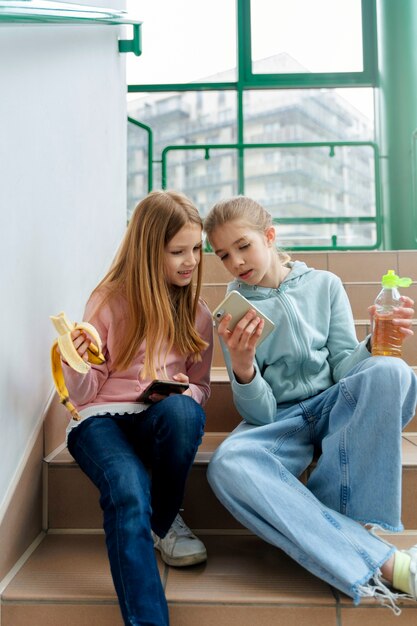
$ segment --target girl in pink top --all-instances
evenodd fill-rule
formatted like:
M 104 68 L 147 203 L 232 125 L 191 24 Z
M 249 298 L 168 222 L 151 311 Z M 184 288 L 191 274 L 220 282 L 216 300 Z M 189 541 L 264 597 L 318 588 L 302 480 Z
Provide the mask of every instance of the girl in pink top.
M 199 297 L 201 282 L 202 221 L 192 202 L 182 194 L 170 191 L 157 191 L 149 194 L 136 207 L 113 265 L 94 291 L 87 304 L 84 318 L 98 329 L 103 343 L 104 365 L 93 365 L 87 374 L 79 374 L 63 363 L 66 384 L 70 395 L 82 418 L 81 422 L 71 422 L 68 431 L 68 449 L 83 470 L 99 489 L 110 566 L 125 625 L 151 624 L 157 626 L 167 626 L 169 622 L 167 605 L 160 579 L 153 546 L 160 551 L 164 562 L 178 566 L 194 564 L 206 559 L 205 546 L 185 525 L 178 513 L 182 501 L 186 479 L 202 437 L 205 419 L 201 406 L 209 397 L 209 378 L 212 354 L 212 322 L 209 310 Z M 155 377 L 189 383 L 189 388 L 184 393 L 166 396 L 152 395 L 150 405 L 137 401 L 140 394 Z M 72 335 L 76 349 L 84 359 L 89 342 L 84 332 L 77 330 Z

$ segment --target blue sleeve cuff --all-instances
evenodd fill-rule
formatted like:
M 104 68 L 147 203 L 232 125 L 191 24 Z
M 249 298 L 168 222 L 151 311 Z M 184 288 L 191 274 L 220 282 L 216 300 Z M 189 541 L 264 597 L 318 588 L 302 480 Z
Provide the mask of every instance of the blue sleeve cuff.
M 255 399 L 261 395 L 265 395 L 265 383 L 262 377 L 256 364 L 254 364 L 255 371 L 255 375 L 253 379 L 248 383 L 242 384 L 238 382 L 233 373 L 232 386 L 232 390 L 235 395 L 245 400 L 251 400 Z

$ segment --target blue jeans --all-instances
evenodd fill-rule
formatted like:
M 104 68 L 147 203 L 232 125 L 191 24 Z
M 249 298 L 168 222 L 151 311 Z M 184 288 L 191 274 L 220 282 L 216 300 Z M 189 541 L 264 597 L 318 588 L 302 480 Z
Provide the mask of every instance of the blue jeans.
M 162 537 L 167 533 L 181 505 L 186 479 L 202 437 L 205 420 L 204 411 L 191 397 L 178 395 L 168 397 L 138 414 L 108 415 L 88 418 L 69 433 L 68 449 L 82 469 L 99 489 L 107 548 L 113 580 L 125 624 L 131 626 L 167 626 L 169 622 L 168 610 L 154 552 L 151 529 Z
M 372 357 L 355 366 L 344 379 L 316 396 L 295 404 L 277 405 L 277 422 L 263 426 L 254 426 L 243 422 L 218 449 L 209 465 L 208 478 L 215 493 L 228 510 L 244 525 L 266 541 L 280 548 L 310 572 L 352 597 L 358 604 L 361 596 L 380 595 L 380 566 L 394 553 L 394 548 L 368 531 L 358 521 L 397 531 L 402 529 L 400 517 L 401 495 L 401 431 L 414 414 L 417 398 L 417 377 L 401 358 Z M 305 486 L 297 479 L 311 462 L 316 449 L 320 449 L 320 457 Z

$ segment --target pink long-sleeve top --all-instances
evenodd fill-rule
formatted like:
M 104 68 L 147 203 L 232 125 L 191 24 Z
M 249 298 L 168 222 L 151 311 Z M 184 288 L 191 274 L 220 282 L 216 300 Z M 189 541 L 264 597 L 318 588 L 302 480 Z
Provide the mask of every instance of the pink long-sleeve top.
M 144 366 L 145 350 L 145 342 L 143 342 L 128 369 L 121 371 L 114 370 L 112 357 L 116 350 L 118 338 L 123 330 L 125 307 L 122 300 L 117 302 L 117 306 L 106 303 L 98 308 L 99 297 L 96 293 L 89 298 L 83 318 L 95 326 L 102 340 L 102 351 L 106 360 L 102 365 L 92 365 L 88 373 L 80 374 L 63 362 L 64 377 L 70 398 L 83 419 L 90 416 L 108 413 L 132 413 L 139 412 L 149 406 L 137 402 L 138 397 L 151 381 L 150 377 L 143 379 L 139 376 Z M 194 361 L 193 357 L 187 357 L 174 350 L 167 355 L 166 364 L 166 372 L 169 379 L 176 374 L 183 373 L 189 377 L 191 395 L 198 403 L 204 405 L 210 394 L 210 372 L 213 348 L 213 325 L 210 311 L 204 302 L 200 299 L 196 317 L 196 328 L 201 337 L 209 344 L 203 353 L 201 361 Z M 68 431 L 80 423 L 71 419 Z

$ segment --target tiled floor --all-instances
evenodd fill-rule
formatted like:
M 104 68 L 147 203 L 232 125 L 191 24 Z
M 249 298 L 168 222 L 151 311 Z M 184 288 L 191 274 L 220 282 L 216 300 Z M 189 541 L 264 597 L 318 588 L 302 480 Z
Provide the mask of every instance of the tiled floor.
M 209 556 L 208 563 L 191 568 L 177 569 L 160 564 L 160 572 L 164 581 L 171 614 L 171 626 L 244 626 L 369 626 L 373 624 L 380 626 L 415 626 L 417 622 L 417 603 L 406 602 L 401 616 L 397 619 L 389 609 L 379 607 L 374 600 L 364 601 L 360 607 L 354 607 L 351 600 L 304 570 L 279 550 L 250 535 L 220 535 L 204 537 Z M 50 534 L 4 592 L 2 611 L 2 626 L 121 626 L 116 597 L 111 580 L 103 535 L 58 535 Z M 401 547 L 417 542 L 417 533 L 405 533 L 392 539 Z

